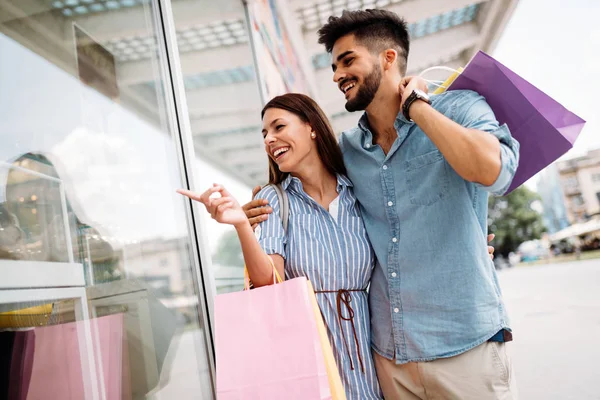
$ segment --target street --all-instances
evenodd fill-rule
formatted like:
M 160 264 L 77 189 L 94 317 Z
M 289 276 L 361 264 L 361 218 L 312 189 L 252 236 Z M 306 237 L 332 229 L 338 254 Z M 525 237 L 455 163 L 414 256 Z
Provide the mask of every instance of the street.
M 600 259 L 592 260 L 549 265 L 517 267 L 499 271 L 499 278 L 514 332 L 514 341 L 511 347 L 520 399 L 579 399 L 600 399 Z
M 520 399 L 533 400 L 600 399 L 600 259 L 539 266 L 516 267 L 499 271 L 499 278 L 512 324 L 515 339 L 510 348 L 513 359 Z M 171 368 L 165 368 L 163 372 L 169 375 L 162 377 L 163 387 L 149 397 L 156 400 L 165 399 L 210 398 L 206 392 L 210 385 L 207 380 L 209 376 L 206 368 L 199 372 L 196 357 L 203 356 L 203 350 L 197 337 L 202 332 L 190 331 L 183 334 L 172 344 L 173 362 Z

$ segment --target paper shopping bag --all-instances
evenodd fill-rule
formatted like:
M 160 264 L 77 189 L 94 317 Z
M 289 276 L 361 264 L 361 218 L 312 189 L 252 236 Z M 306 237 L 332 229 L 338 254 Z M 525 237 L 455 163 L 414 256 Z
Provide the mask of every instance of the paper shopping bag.
M 309 399 L 333 399 L 313 305 L 314 294 L 309 289 L 306 278 L 296 278 L 276 284 L 239 292 L 218 295 L 215 300 L 215 337 L 217 376 L 217 394 L 219 400 L 259 399 L 263 400 L 276 399 L 302 400 Z
M 317 325 L 318 334 L 320 339 L 328 377 L 329 384 L 333 400 L 346 400 L 345 392 L 337 364 L 335 360 L 334 356 L 320 308 L 317 302 L 311 282 L 307 280 L 308 289 L 311 294 L 311 301 Z
M 450 77 L 440 90 L 447 86 L 449 90 L 472 90 L 485 97 L 500 124 L 507 124 L 513 137 L 520 143 L 520 161 L 514 178 L 507 193 L 512 191 L 570 150 L 585 124 L 584 120 L 568 110 L 556 101 L 486 53 L 479 51 L 456 78 Z M 445 84 L 452 80 L 450 85 Z

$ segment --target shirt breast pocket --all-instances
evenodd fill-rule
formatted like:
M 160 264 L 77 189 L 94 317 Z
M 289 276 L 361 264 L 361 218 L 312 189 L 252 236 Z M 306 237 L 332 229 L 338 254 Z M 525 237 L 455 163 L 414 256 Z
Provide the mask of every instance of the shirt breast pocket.
M 405 173 L 411 204 L 428 206 L 433 204 L 442 199 L 447 192 L 449 183 L 448 166 L 439 149 L 434 151 L 418 156 L 405 162 Z

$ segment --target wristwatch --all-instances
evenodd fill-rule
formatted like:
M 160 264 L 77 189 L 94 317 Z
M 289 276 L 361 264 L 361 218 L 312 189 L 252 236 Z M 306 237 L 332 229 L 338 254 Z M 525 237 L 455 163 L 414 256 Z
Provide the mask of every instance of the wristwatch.
M 417 100 L 421 100 L 426 102 L 426 103 L 431 105 L 431 101 L 427 93 L 426 93 L 421 90 L 417 89 L 413 89 L 412 93 L 408 97 L 404 103 L 402 108 L 402 112 L 405 118 L 410 122 L 413 122 L 409 115 L 409 110 L 412 104 Z

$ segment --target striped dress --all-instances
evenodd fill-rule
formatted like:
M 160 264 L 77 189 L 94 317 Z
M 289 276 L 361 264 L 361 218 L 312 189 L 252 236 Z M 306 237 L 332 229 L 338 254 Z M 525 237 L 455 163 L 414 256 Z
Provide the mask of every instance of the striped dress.
M 279 203 L 275 190 L 267 185 L 256 197 L 268 200 L 273 212 L 267 221 L 262 222 L 256 230 L 256 235 L 261 246 L 267 254 L 279 254 L 285 258 L 285 278 L 307 277 L 312 283 L 327 326 L 330 340 L 348 399 L 382 399 L 371 354 L 369 313 L 366 289 L 369 283 L 374 263 L 374 255 L 363 224 L 357 202 L 352 190 L 352 185 L 348 178 L 340 175 L 336 178 L 338 195 L 327 211 L 306 194 L 299 179 L 289 176 L 281 183 L 289 199 L 289 221 L 287 234 L 284 230 L 279 214 Z

